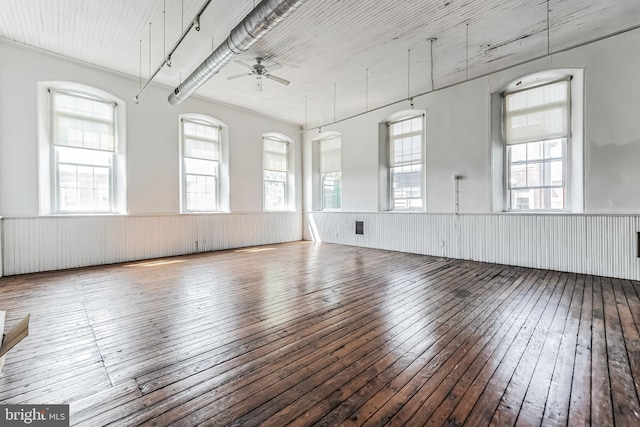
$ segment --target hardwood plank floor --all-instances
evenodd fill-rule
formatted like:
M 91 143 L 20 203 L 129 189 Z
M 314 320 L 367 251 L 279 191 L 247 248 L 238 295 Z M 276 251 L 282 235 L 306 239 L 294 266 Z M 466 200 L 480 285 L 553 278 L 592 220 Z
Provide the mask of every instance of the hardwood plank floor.
M 0 380 L 0 403 L 70 403 L 73 426 L 195 425 L 452 426 L 517 425 L 640 426 L 640 286 L 638 282 L 328 244 L 299 242 L 284 244 L 0 279 L 0 309 L 7 310 L 7 327 L 31 312 L 30 336 L 10 352 Z

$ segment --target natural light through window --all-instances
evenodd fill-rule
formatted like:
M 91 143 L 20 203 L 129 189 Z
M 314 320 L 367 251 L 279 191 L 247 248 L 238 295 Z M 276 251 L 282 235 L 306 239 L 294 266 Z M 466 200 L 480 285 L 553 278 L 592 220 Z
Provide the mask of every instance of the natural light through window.
M 508 201 L 510 210 L 563 210 L 566 206 L 566 163 L 569 132 L 569 82 L 566 80 L 507 94 L 505 98 L 505 128 L 507 167 L 507 181 Z
M 54 201 L 55 211 L 63 213 L 80 212 L 114 212 L 114 176 L 116 148 L 115 135 L 115 114 L 116 106 L 114 102 L 76 93 L 58 92 L 51 90 L 52 116 L 52 146 L 54 193 Z
M 331 138 L 319 141 L 320 147 L 320 166 L 321 182 L 322 204 L 322 209 L 329 211 L 342 209 L 342 192 L 341 137 L 336 136 Z
M 183 158 L 183 204 L 186 211 L 195 212 L 217 211 L 219 204 L 219 172 L 220 150 L 220 128 L 214 124 L 199 120 L 184 118 L 182 122 Z
M 281 211 L 287 209 L 287 196 L 288 150 L 288 142 L 286 141 L 265 137 L 263 140 L 263 180 L 264 202 L 264 209 L 268 211 Z
M 395 210 L 423 210 L 422 178 L 423 168 L 422 140 L 423 136 L 423 118 L 420 116 L 406 119 L 389 124 L 391 199 L 391 207 Z

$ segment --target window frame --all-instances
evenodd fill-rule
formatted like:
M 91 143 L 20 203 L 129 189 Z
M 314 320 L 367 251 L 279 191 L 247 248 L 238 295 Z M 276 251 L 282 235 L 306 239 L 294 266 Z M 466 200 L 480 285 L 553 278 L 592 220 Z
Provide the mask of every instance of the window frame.
M 262 197 L 263 211 L 268 212 L 281 212 L 290 210 L 290 179 L 289 175 L 291 170 L 290 152 L 291 146 L 290 147 L 291 141 L 282 135 L 278 134 L 265 134 L 262 138 Z M 285 144 L 285 152 L 284 156 L 286 164 L 285 171 L 279 171 L 267 169 L 265 167 L 266 140 Z M 266 198 L 267 194 L 266 186 L 267 182 L 283 183 L 284 190 L 282 206 L 281 208 L 267 208 Z M 266 172 L 282 173 L 284 176 L 284 180 L 280 181 L 270 180 L 266 180 Z
M 179 121 L 180 166 L 181 184 L 180 190 L 181 208 L 181 213 L 214 213 L 222 211 L 221 200 L 221 185 L 221 171 L 223 160 L 223 126 L 214 118 L 199 114 L 189 114 L 180 116 Z M 186 150 L 185 145 L 186 141 L 184 127 L 187 122 L 209 126 L 215 128 L 218 134 L 217 141 L 218 160 L 212 160 L 186 156 Z M 214 177 L 215 183 L 215 192 L 214 209 L 189 209 L 188 202 L 187 179 L 187 175 Z M 215 162 L 215 174 L 191 174 L 187 173 L 187 159 L 210 161 Z M 205 138 L 195 138 L 207 142 Z
M 390 211 L 401 212 L 424 212 L 426 209 L 426 155 L 425 151 L 426 141 L 426 113 L 423 111 L 410 111 L 409 114 L 403 114 L 396 118 L 389 120 L 385 123 L 386 131 L 386 154 L 388 159 L 387 168 L 388 203 Z M 418 208 L 400 208 L 396 207 L 396 200 L 394 196 L 393 181 L 393 169 L 395 168 L 392 164 L 394 154 L 392 150 L 394 138 L 392 134 L 392 125 L 415 119 L 421 118 L 421 129 L 418 131 L 414 131 L 407 134 L 399 134 L 413 136 L 420 135 L 420 161 L 398 167 L 420 165 L 420 198 L 407 198 L 404 200 L 420 200 L 421 206 Z
M 41 119 L 39 124 L 40 166 L 40 214 L 45 215 L 98 215 L 124 213 L 124 202 L 127 196 L 119 193 L 126 191 L 124 180 L 124 171 L 119 170 L 124 167 L 124 137 L 121 122 L 125 116 L 124 103 L 106 92 L 87 86 L 70 83 L 48 82 L 40 82 L 39 87 L 39 110 L 41 115 L 44 107 L 47 111 L 47 120 L 45 124 Z M 61 163 L 59 159 L 61 150 L 74 150 L 105 153 L 105 158 L 108 158 L 109 182 L 109 209 L 79 210 L 61 209 L 60 167 Z M 113 133 L 113 150 L 106 150 L 57 144 L 57 112 L 54 101 L 56 94 L 75 97 L 103 103 L 112 106 L 112 122 L 98 120 L 94 122 L 109 124 Z M 76 166 L 105 167 L 90 162 L 82 163 L 70 163 L 63 163 Z M 43 172 L 42 168 L 45 164 L 49 172 Z M 40 98 L 46 96 L 47 101 L 43 103 Z M 75 116 L 71 113 L 62 115 Z M 82 114 L 78 114 L 78 118 L 82 118 Z M 43 187 L 48 187 L 46 193 Z
M 318 161 L 320 194 L 320 207 L 322 211 L 331 212 L 337 212 L 342 211 L 343 205 L 343 192 L 342 169 L 342 137 L 340 134 L 336 134 L 317 140 L 319 147 L 319 157 Z M 339 140 L 340 148 L 339 147 L 340 155 L 340 168 L 338 171 L 326 172 L 322 172 L 323 164 L 323 155 L 322 144 L 329 142 L 335 142 L 335 140 Z M 330 174 L 339 174 L 339 177 L 335 179 L 339 182 L 340 194 L 339 207 L 335 208 L 328 208 L 325 204 L 326 200 L 325 193 L 325 178 Z
M 504 163 L 503 168 L 503 205 L 507 212 L 522 213 L 555 213 L 572 212 L 572 178 L 571 168 L 572 164 L 572 130 L 573 126 L 572 75 L 545 79 L 516 89 L 506 90 L 501 93 L 501 118 L 502 146 Z M 529 190 L 562 188 L 564 195 L 564 205 L 562 209 L 545 208 L 537 209 L 533 208 L 527 209 L 512 208 L 511 197 L 511 153 L 510 146 L 544 143 L 559 139 L 563 141 L 562 154 L 563 186 L 533 186 L 523 187 L 515 190 Z M 508 144 L 506 134 L 507 96 L 555 84 L 560 82 L 567 82 L 566 106 L 567 110 L 567 135 L 535 140 Z M 538 160 L 517 162 L 526 165 L 533 163 L 546 163 L 551 161 L 543 157 Z

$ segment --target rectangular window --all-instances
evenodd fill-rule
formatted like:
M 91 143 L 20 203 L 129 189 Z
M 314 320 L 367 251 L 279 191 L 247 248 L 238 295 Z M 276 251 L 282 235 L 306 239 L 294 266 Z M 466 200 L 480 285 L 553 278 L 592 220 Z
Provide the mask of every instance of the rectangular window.
M 190 119 L 182 119 L 183 161 L 184 180 L 183 185 L 183 204 L 186 211 L 195 212 L 217 211 L 219 203 L 218 194 L 218 186 L 220 151 L 220 128 L 212 124 Z
M 569 95 L 569 81 L 566 80 L 507 94 L 504 98 L 506 158 L 507 164 L 507 197 L 510 210 L 564 210 L 566 206 L 566 165 L 570 118 Z
M 114 212 L 114 175 L 116 148 L 115 128 L 116 106 L 114 102 L 99 99 L 79 94 L 51 91 L 52 119 L 52 133 L 53 185 L 54 211 L 60 213 L 101 213 Z
M 287 209 L 287 199 L 288 143 L 284 141 L 268 138 L 264 138 L 263 143 L 263 173 L 264 209 L 276 211 Z
M 322 203 L 322 210 L 340 210 L 342 207 L 342 188 L 341 155 L 341 137 L 335 137 L 333 138 L 320 141 L 320 164 Z
M 423 157 L 422 153 L 423 125 L 423 117 L 419 116 L 389 124 L 390 161 L 391 207 L 395 210 L 423 210 Z

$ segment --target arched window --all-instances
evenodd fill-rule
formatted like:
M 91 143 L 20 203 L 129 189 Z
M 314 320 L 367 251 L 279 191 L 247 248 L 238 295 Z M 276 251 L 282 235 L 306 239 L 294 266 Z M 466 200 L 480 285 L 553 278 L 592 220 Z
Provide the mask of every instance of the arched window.
M 180 132 L 181 208 L 181 212 L 216 212 L 226 210 L 225 207 L 227 198 L 224 190 L 226 179 L 226 151 L 224 141 L 226 136 L 225 125 L 213 117 L 200 114 L 189 114 L 180 116 Z
M 425 207 L 425 158 L 424 154 L 425 134 L 425 112 L 420 110 L 407 110 L 395 114 L 387 121 L 380 124 L 381 193 L 380 204 L 381 210 L 415 210 L 422 211 Z
M 336 211 L 342 209 L 342 135 L 338 132 L 324 132 L 314 139 L 313 156 L 313 161 L 314 175 L 317 175 L 316 197 L 317 203 L 314 202 L 320 210 L 327 211 Z
M 124 130 L 126 113 L 124 102 L 101 90 L 87 86 L 65 82 L 41 82 L 39 86 L 40 142 L 40 209 L 42 214 L 115 213 L 126 213 L 126 205 Z
M 581 132 L 575 130 L 582 122 L 581 102 L 576 101 L 582 98 L 582 85 L 573 83 L 576 73 L 554 71 L 525 77 L 513 82 L 500 94 L 501 112 L 500 118 L 504 164 L 504 210 L 515 211 L 580 211 L 582 196 L 581 178 L 582 172 L 582 149 Z
M 263 134 L 263 206 L 265 211 L 283 211 L 292 209 L 293 191 L 293 175 L 291 172 L 291 152 L 290 145 L 293 141 L 284 135 L 276 133 Z

